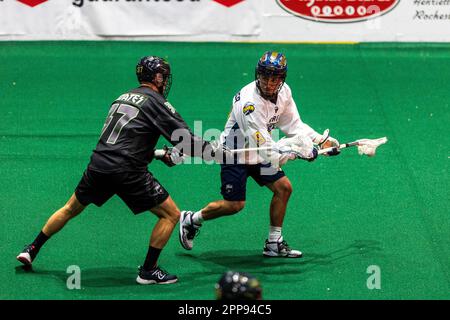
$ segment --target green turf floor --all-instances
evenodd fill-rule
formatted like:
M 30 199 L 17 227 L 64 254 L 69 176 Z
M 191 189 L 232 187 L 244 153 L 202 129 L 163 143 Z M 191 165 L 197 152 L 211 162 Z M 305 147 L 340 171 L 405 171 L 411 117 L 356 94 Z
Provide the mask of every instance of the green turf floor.
M 450 45 L 438 44 L 280 45 L 259 44 L 108 42 L 0 42 L 0 174 L 0 299 L 214 299 L 214 282 L 228 269 L 250 272 L 261 280 L 265 299 L 450 299 L 450 242 L 449 204 Z M 289 63 L 288 79 L 303 120 L 319 132 L 327 128 L 342 142 L 360 138 L 389 137 L 389 142 L 372 158 L 361 158 L 355 150 L 344 150 L 339 157 L 321 158 L 314 162 L 291 162 L 284 167 L 294 187 L 283 230 L 284 236 L 291 246 L 305 252 L 302 259 L 264 259 L 261 254 L 268 231 L 270 192 L 249 181 L 246 208 L 237 215 L 205 223 L 192 252 L 183 251 L 175 232 L 160 259 L 161 266 L 178 275 L 179 283 L 166 286 L 138 286 L 134 282 L 138 265 L 143 262 L 151 230 L 156 220 L 151 214 L 133 215 L 117 197 L 100 208 L 90 207 L 45 245 L 36 261 L 33 273 L 23 272 L 14 258 L 23 246 L 33 240 L 50 214 L 64 204 L 76 186 L 94 148 L 111 101 L 124 91 L 135 86 L 134 67 L 139 57 L 152 54 L 167 57 L 172 65 L 174 81 L 169 99 L 190 125 L 202 119 L 204 128 L 223 128 L 233 95 L 254 78 L 254 64 L 267 48 L 286 52 Z M 170 169 L 156 162 L 150 168 L 182 209 L 199 209 L 209 201 L 220 198 L 219 166 L 185 165 Z M 68 290 L 66 269 L 72 265 L 80 266 L 81 290 Z M 368 290 L 368 266 L 379 266 L 381 273 L 381 289 Z

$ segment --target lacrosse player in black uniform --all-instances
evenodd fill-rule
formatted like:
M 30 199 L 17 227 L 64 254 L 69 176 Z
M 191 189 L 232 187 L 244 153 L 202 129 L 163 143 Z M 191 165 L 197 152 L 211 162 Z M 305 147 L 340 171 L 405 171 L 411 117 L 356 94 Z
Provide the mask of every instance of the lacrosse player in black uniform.
M 65 205 L 51 216 L 33 243 L 28 245 L 16 258 L 26 266 L 30 266 L 44 243 L 52 236 L 64 227 L 68 221 L 82 212 L 86 206 L 92 203 L 101 206 L 116 193 L 136 215 L 149 210 L 159 218 L 151 234 L 149 249 L 144 264 L 139 269 L 139 274 L 136 281 L 141 284 L 165 284 L 177 282 L 177 277 L 159 268 L 157 261 L 161 251 L 169 239 L 180 217 L 180 211 L 166 190 L 148 170 L 147 166 L 154 158 L 155 145 L 161 135 L 188 155 L 202 157 L 206 160 L 211 160 L 213 156 L 223 156 L 224 147 L 218 143 L 209 143 L 194 135 L 181 117 L 166 99 L 171 86 L 171 78 L 170 65 L 163 59 L 152 55 L 141 59 L 135 69 L 140 86 L 118 97 L 112 104 L 96 148 L 93 152 L 90 162 L 74 193 Z M 182 155 L 170 147 L 161 159 L 166 165 L 171 166 L 182 159 Z

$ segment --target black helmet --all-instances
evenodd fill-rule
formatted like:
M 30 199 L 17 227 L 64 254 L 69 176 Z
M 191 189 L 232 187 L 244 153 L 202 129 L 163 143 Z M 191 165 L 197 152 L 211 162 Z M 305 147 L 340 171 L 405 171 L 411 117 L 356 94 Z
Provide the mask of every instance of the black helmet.
M 224 273 L 215 286 L 216 292 L 216 300 L 262 300 L 262 289 L 259 281 L 253 276 L 247 273 L 239 272 L 229 271 Z
M 146 82 L 152 83 L 157 87 L 159 91 L 166 99 L 168 95 L 171 87 L 172 79 L 171 71 L 169 63 L 165 59 L 155 56 L 148 56 L 141 58 L 136 67 L 136 73 L 139 83 Z
M 284 83 L 287 76 L 287 71 L 288 69 L 286 56 L 282 53 L 274 51 L 266 51 L 263 55 L 259 60 L 255 71 L 255 75 L 256 85 L 264 98 L 269 98 L 271 99 L 275 97 L 281 89 Z M 261 76 L 271 77 L 272 76 L 276 76 L 280 78 L 281 82 L 273 95 L 268 96 L 261 90 L 260 81 Z

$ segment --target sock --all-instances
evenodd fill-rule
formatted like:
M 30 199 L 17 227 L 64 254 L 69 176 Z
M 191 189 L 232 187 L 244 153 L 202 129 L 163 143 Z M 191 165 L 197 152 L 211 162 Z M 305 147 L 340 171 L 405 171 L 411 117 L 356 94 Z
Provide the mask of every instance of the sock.
M 150 246 L 148 251 L 147 254 L 143 267 L 146 270 L 150 270 L 154 268 L 157 264 L 157 261 L 162 250 L 162 249 L 155 248 L 151 246 Z
M 281 233 L 282 227 L 270 226 L 269 237 L 269 242 L 275 242 L 279 240 L 282 236 Z
M 203 215 L 202 217 L 202 212 L 201 210 L 197 212 L 196 212 L 193 214 L 192 219 L 193 223 L 197 225 L 201 225 L 204 220 Z
M 40 249 L 50 237 L 49 237 L 46 235 L 41 231 L 32 244 L 35 248 L 35 249 L 37 253 Z

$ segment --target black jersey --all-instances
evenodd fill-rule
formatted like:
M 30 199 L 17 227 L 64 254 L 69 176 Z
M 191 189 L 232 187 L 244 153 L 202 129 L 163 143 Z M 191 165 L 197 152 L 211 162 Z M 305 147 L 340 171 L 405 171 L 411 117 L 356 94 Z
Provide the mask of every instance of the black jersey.
M 93 170 L 104 172 L 118 172 L 143 171 L 147 169 L 147 165 L 152 161 L 156 144 L 161 135 L 173 144 L 181 148 L 184 153 L 195 156 L 200 156 L 205 147 L 208 143 L 193 134 L 185 122 L 168 101 L 160 94 L 146 87 L 140 87 L 123 94 L 113 102 L 107 117 L 98 143 L 91 157 L 89 168 Z

